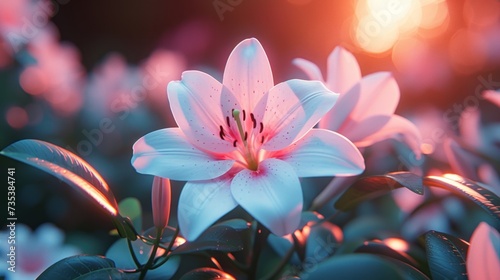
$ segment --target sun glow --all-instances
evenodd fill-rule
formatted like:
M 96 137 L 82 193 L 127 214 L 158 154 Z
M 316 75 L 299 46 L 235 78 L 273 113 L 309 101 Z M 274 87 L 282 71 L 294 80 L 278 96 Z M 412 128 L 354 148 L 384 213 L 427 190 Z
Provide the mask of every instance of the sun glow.
M 352 36 L 357 45 L 364 50 L 371 53 L 383 53 L 391 49 L 399 39 L 411 36 L 419 32 L 430 36 L 435 35 L 432 31 L 441 33 L 443 28 L 440 28 L 447 25 L 448 13 L 447 1 L 440 0 L 359 0 L 356 5 L 355 16 L 353 24 Z

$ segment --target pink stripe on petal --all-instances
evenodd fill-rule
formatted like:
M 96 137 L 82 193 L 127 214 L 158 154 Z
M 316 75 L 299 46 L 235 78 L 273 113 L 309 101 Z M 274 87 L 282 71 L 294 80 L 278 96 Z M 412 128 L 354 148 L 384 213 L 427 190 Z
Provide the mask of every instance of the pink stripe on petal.
M 231 185 L 231 191 L 236 201 L 251 215 L 266 227 L 274 234 L 281 236 L 291 233 L 296 230 L 299 224 L 303 201 L 301 186 L 297 176 L 292 166 L 285 162 L 277 159 L 266 159 L 260 163 L 258 172 L 245 169 L 239 172 L 234 178 Z

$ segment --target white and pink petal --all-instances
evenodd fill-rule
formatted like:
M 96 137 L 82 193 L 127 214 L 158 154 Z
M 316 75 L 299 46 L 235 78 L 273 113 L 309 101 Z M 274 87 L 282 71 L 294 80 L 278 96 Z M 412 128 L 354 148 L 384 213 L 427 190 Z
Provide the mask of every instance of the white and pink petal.
M 233 198 L 231 192 L 231 184 L 232 176 L 226 175 L 215 179 L 204 181 L 191 181 L 186 183 L 182 191 L 179 199 L 178 216 L 180 231 L 187 240 L 192 241 L 199 237 L 204 231 L 223 216 L 232 210 L 237 206 L 237 202 Z
M 209 75 L 199 71 L 187 71 L 183 73 L 181 81 L 173 81 L 169 83 L 167 89 L 169 101 L 173 115 L 177 124 L 192 144 L 200 148 L 216 153 L 226 153 L 235 149 L 230 142 L 223 140 L 220 136 L 220 126 L 225 124 L 225 118 L 222 113 L 220 103 L 222 85 Z
M 223 77 L 223 84 L 228 90 L 232 92 L 243 109 L 251 110 L 255 106 L 262 96 L 266 94 L 274 85 L 273 77 L 269 61 L 265 52 L 262 46 L 258 40 L 254 38 L 250 38 L 242 41 L 236 46 L 230 55 L 226 64 Z
M 175 180 L 206 180 L 216 178 L 228 172 L 233 165 L 234 160 L 216 158 L 210 154 L 200 150 L 190 144 L 179 128 L 168 128 L 155 131 L 148 134 L 139 139 L 133 146 L 133 151 L 132 164 L 138 173 L 148 174 Z
M 466 266 L 469 279 L 474 280 L 493 280 L 500 279 L 500 235 L 493 227 L 482 221 L 475 230 L 472 235 L 469 248 L 467 254 Z
M 350 118 L 356 121 L 360 121 L 369 117 L 379 115 L 391 115 L 394 113 L 399 101 L 400 95 L 398 84 L 390 72 L 378 72 L 366 76 L 360 81 L 361 93 L 356 106 L 350 115 Z
M 319 129 L 313 129 L 301 139 L 293 144 L 289 147 L 276 153 L 282 154 L 278 157 L 288 163 L 293 167 L 299 177 L 337 176 L 351 176 L 359 174 L 363 172 L 365 168 L 364 159 L 361 153 L 351 141 L 338 133 L 327 130 Z
M 310 80 L 315 80 L 325 82 L 323 78 L 322 74 L 318 66 L 312 62 L 305 59 L 299 58 L 297 58 L 292 61 L 292 63 L 303 71 L 307 75 Z
M 303 197 L 300 182 L 293 167 L 282 160 L 270 158 L 263 161 L 259 164 L 259 171 L 254 171 L 245 169 L 236 174 L 231 185 L 231 189 L 234 199 L 251 215 L 276 235 L 281 236 L 291 233 L 296 230 L 299 225 L 303 203 Z
M 341 93 L 341 94 L 346 92 L 361 80 L 361 71 L 356 59 L 353 54 L 341 47 L 336 47 L 328 57 L 327 66 L 327 84 L 330 89 L 335 92 Z
M 325 87 L 323 83 L 316 81 L 309 81 L 294 79 L 279 84 L 271 89 L 264 106 L 264 102 L 259 103 L 255 111 L 258 115 L 263 113 L 263 134 L 266 138 L 263 148 L 267 150 L 279 150 L 288 146 L 301 138 L 311 129 L 315 126 L 318 122 L 333 106 L 338 98 L 338 94 L 332 92 Z

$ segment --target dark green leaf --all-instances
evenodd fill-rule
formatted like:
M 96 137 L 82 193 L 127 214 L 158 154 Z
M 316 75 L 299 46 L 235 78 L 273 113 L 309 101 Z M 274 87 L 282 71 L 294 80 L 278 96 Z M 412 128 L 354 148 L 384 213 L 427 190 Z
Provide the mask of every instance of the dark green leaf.
M 333 280 L 338 279 L 347 280 L 368 279 L 375 280 L 379 279 L 383 280 L 390 279 L 394 280 L 403 279 L 407 279 L 403 271 L 389 261 L 374 255 L 366 254 L 350 254 L 333 257 L 320 263 L 305 263 L 304 268 L 300 275 L 299 275 L 301 279 L 328 279 Z
M 128 274 L 126 274 L 122 271 L 116 268 L 114 263 L 112 260 L 99 256 L 79 255 L 66 258 L 55 263 L 45 270 L 36 280 L 71 279 L 112 279 L 110 280 L 119 279 L 131 279 Z
M 367 241 L 361 246 L 356 249 L 355 252 L 360 253 L 367 253 L 380 255 L 392 258 L 416 267 L 418 267 L 418 264 L 413 258 L 403 251 L 397 251 L 391 248 L 381 241 L 376 240 L 374 241 Z
M 234 252 L 243 250 L 244 246 L 243 238 L 242 238 L 244 230 L 238 230 L 232 227 L 225 225 L 215 225 L 206 230 L 203 234 L 194 241 L 185 243 L 181 245 L 172 252 L 175 254 L 183 254 L 201 251 L 206 250 L 211 250 L 227 252 Z
M 116 216 L 118 207 L 115 199 L 107 184 L 100 174 L 89 164 L 76 155 L 60 147 L 43 141 L 29 139 L 16 142 L 3 149 L 0 154 L 36 167 L 60 179 L 76 189 L 82 192 L 91 198 L 96 202 L 107 212 L 113 216 Z
M 493 217 L 496 223 L 495 228 L 500 231 L 500 198 L 490 191 L 484 188 L 475 182 L 466 178 L 453 174 L 448 174 L 442 177 L 438 176 L 429 176 L 424 178 L 424 183 L 426 186 L 442 188 L 452 192 L 468 199 L 475 203 Z
M 364 177 L 355 182 L 335 203 L 335 207 L 340 210 L 345 211 L 352 209 L 361 202 L 381 196 L 397 188 L 405 187 L 415 193 L 422 195 L 423 191 L 422 177 L 409 172 L 395 172 L 384 175 L 372 176 Z
M 181 277 L 181 280 L 209 280 L 218 279 L 235 280 L 235 278 L 228 274 L 223 271 L 218 270 L 218 269 L 211 268 L 205 267 L 207 268 L 199 268 L 191 271 Z
M 435 231 L 431 231 L 425 234 L 425 242 L 430 271 L 433 279 L 467 279 L 466 264 L 466 253 L 469 245 L 464 241 L 460 239 L 447 234 L 441 233 Z

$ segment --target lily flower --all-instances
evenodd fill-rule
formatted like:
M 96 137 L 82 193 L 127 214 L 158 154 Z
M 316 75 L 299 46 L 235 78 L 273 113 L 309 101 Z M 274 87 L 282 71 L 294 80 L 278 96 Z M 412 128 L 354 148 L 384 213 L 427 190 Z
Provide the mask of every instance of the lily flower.
M 421 156 L 420 146 L 421 140 L 420 132 L 414 124 L 405 118 L 394 114 L 399 101 L 400 94 L 398 85 L 391 73 L 387 72 L 378 72 L 362 77 L 360 68 L 353 54 L 341 47 L 336 47 L 329 56 L 327 64 L 328 73 L 325 81 L 318 66 L 307 60 L 300 58 L 294 59 L 293 64 L 303 70 L 310 79 L 323 82 L 329 89 L 340 94 L 337 103 L 319 122 L 319 128 L 335 131 L 345 136 L 359 148 L 363 148 L 383 140 L 402 136 L 407 145 L 413 150 L 415 160 Z M 355 179 L 351 178 L 335 178 L 313 202 L 312 209 L 319 209 L 328 201 L 344 190 Z
M 295 59 L 293 63 L 307 74 L 311 80 L 323 81 L 329 89 L 340 94 L 337 105 L 332 108 L 319 123 L 319 127 L 336 131 L 350 139 L 358 147 L 366 147 L 383 140 L 402 135 L 405 141 L 418 157 L 420 156 L 420 133 L 416 126 L 405 118 L 394 114 L 400 98 L 400 92 L 397 83 L 390 72 L 378 72 L 362 77 L 360 68 L 353 54 L 341 47 L 336 47 L 327 59 L 328 75 L 325 81 L 318 67 L 312 62 L 299 58 Z
M 251 38 L 239 43 L 229 57 L 224 72 L 222 84 L 209 75 L 199 71 L 187 71 L 183 73 L 180 81 L 171 81 L 167 88 L 170 105 L 178 127 L 158 130 L 144 136 L 135 143 L 132 163 L 138 172 L 187 182 L 182 191 L 179 199 L 178 218 L 181 231 L 188 240 L 194 240 L 209 226 L 239 205 L 275 234 L 280 236 L 293 232 L 299 224 L 303 201 L 299 177 L 355 175 L 364 171 L 364 160 L 358 149 L 345 137 L 335 132 L 313 128 L 320 119 L 334 105 L 338 95 L 330 91 L 321 83 L 316 81 L 290 80 L 274 85 L 271 68 L 266 54 L 258 40 Z
M 491 280 L 500 278 L 500 235 L 493 227 L 482 221 L 475 230 L 472 235 L 467 255 L 466 266 L 469 279 L 474 280 Z

